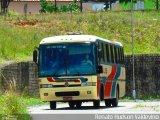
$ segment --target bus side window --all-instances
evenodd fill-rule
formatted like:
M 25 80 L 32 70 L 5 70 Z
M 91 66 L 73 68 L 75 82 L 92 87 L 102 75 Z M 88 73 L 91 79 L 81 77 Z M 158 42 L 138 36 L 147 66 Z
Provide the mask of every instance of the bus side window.
M 121 54 L 121 64 L 123 64 L 123 50 L 124 49 L 120 48 Z
M 114 49 L 113 45 L 110 45 L 111 55 L 111 62 L 114 63 Z
M 103 49 L 104 53 L 103 51 L 104 55 L 104 60 L 106 64 L 107 62 L 107 53 L 106 48 L 106 44 L 103 44 Z
M 117 48 L 118 47 L 114 46 L 114 54 L 115 58 L 114 56 L 115 60 L 115 63 L 117 63 Z
M 110 51 L 109 46 L 110 45 L 106 44 L 106 52 L 107 62 L 110 62 Z
M 124 49 L 122 47 L 122 62 L 124 65 Z
M 121 48 L 119 47 L 118 49 L 119 53 L 118 51 L 119 58 L 119 62 L 121 65 Z
M 99 56 L 99 61 L 101 64 L 104 63 L 104 53 L 103 44 L 101 43 L 97 44 L 99 45 L 98 49 L 99 48 L 98 56 L 99 54 L 98 58 Z
M 117 62 L 119 65 L 119 47 L 116 48 L 117 52 Z
M 100 43 L 100 50 L 101 48 L 100 55 L 100 62 L 102 65 L 105 61 L 104 50 L 103 43 Z
M 117 55 L 117 62 L 119 65 L 119 47 L 116 47 Z
M 98 64 L 100 63 L 100 58 L 99 51 L 100 47 L 99 49 L 99 43 L 100 42 L 96 43 L 97 48 L 96 52 L 97 51 L 96 55 L 97 53 L 97 58 L 98 62 L 97 60 Z

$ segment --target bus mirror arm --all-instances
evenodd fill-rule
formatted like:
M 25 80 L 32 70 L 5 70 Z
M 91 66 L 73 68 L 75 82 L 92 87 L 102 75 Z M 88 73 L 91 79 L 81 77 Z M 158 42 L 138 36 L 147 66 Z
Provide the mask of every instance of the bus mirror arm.
M 37 65 L 38 63 L 38 48 L 36 48 L 33 52 L 33 63 L 34 61 Z
M 100 65 L 98 65 L 97 68 L 97 73 L 103 73 L 103 67 Z

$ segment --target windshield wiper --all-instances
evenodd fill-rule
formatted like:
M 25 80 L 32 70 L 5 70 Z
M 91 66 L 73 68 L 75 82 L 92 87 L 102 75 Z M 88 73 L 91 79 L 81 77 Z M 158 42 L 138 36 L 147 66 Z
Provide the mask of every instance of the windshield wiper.
M 76 74 L 73 75 L 79 75 L 77 76 L 81 75 L 79 71 L 78 72 L 77 68 L 74 68 L 74 69 L 76 73 Z

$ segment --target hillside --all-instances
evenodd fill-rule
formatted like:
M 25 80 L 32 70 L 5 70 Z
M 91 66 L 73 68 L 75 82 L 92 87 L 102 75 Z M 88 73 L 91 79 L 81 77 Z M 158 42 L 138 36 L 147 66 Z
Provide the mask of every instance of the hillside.
M 51 14 L 33 15 L 27 16 L 27 20 L 22 16 L 11 15 L 5 18 L 4 16 L 0 16 L 0 63 L 11 60 L 18 60 L 18 61 L 31 59 L 33 50 L 38 44 L 41 39 L 45 37 L 64 34 L 68 32 L 75 31 L 80 31 L 86 34 L 91 34 L 99 36 L 114 41 L 121 41 L 124 46 L 126 54 L 131 54 L 131 43 L 130 12 L 96 12 L 94 13 L 88 13 L 70 14 L 66 13 L 60 14 Z M 160 19 L 159 12 L 152 11 L 150 12 L 134 12 L 135 36 L 135 54 L 146 53 L 160 53 Z

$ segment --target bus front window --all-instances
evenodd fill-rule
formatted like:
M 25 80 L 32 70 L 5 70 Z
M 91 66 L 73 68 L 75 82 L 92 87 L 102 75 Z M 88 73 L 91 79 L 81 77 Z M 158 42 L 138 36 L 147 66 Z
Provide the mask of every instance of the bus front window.
M 94 74 L 96 73 L 95 60 L 95 53 L 94 44 L 88 43 L 72 43 L 68 44 L 62 44 L 46 45 L 40 46 L 40 76 L 55 76 L 72 75 L 81 75 Z
M 94 45 L 92 44 L 82 43 L 84 44 L 71 44 L 69 47 L 69 68 L 70 74 L 76 75 L 87 74 L 94 74 L 95 72 L 95 58 Z

